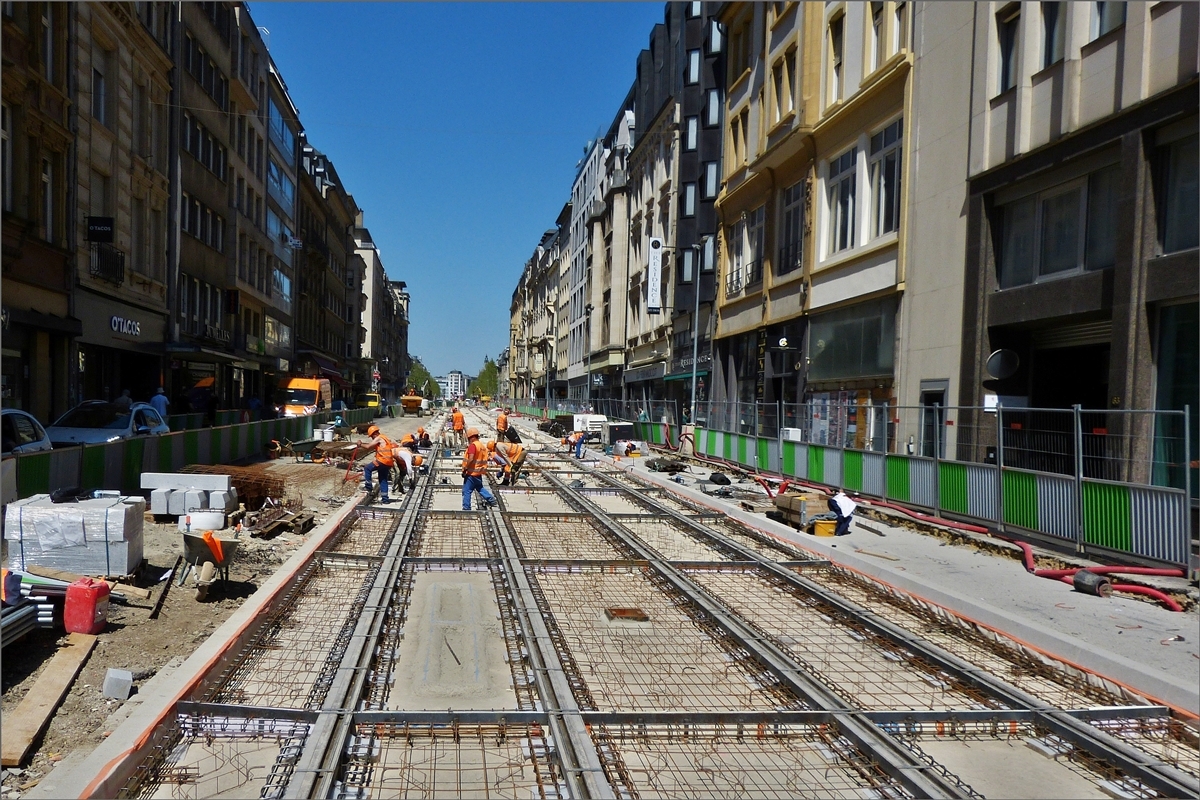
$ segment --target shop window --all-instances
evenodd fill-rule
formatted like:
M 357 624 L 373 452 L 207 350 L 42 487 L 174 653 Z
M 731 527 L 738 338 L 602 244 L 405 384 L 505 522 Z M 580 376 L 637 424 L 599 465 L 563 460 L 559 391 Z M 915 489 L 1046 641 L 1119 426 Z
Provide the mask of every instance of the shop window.
M 809 338 L 809 381 L 817 381 L 890 376 L 893 370 L 895 330 L 895 300 L 887 298 L 812 316 Z
M 1183 304 L 1166 306 L 1159 309 L 1157 351 L 1155 360 L 1156 370 L 1156 408 L 1160 410 L 1189 410 L 1188 428 L 1191 463 L 1195 464 L 1200 448 L 1200 406 L 1197 402 L 1200 386 L 1196 366 L 1200 361 L 1200 305 L 1193 301 Z M 1153 483 L 1185 489 L 1184 423 L 1182 419 L 1163 416 L 1156 421 Z M 1191 478 L 1193 493 L 1200 482 L 1200 470 L 1193 468 Z

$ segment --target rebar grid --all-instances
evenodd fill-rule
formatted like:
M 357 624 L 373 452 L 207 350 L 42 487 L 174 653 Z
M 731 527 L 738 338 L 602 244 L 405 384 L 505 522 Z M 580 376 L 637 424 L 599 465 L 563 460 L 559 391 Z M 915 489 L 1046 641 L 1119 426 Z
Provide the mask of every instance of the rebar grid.
M 355 516 L 337 536 L 329 552 L 373 556 L 382 555 L 400 525 L 399 515 L 367 508 L 359 508 L 354 512 Z
M 1200 731 L 1173 718 L 1159 717 L 1146 719 L 1114 719 L 1092 721 L 1093 725 L 1111 735 L 1128 742 L 1158 759 L 1196 777 L 1200 777 Z
M 813 675 L 852 706 L 868 710 L 935 709 L 982 709 L 999 707 L 990 697 L 829 607 L 825 603 L 757 570 L 732 569 L 724 570 L 689 570 L 688 575 L 726 606 L 781 647 Z
M 753 530 L 734 520 L 728 519 L 706 521 L 707 526 L 770 559 L 777 561 L 795 561 L 810 560 L 812 555 Z
M 650 799 L 712 797 L 762 798 L 826 798 L 834 800 L 850 797 L 902 798 L 911 796 L 898 784 L 879 770 L 870 758 L 828 725 L 777 725 L 762 723 L 755 725 L 730 724 L 597 726 L 592 735 L 605 734 L 625 764 L 623 777 L 605 765 L 609 780 L 622 797 Z
M 419 517 L 406 556 L 411 557 L 455 559 L 496 557 L 485 536 L 482 519 L 472 515 L 465 516 L 459 513 L 422 512 Z
M 662 555 L 665 559 L 673 561 L 727 561 L 731 559 L 715 547 L 703 542 L 697 537 L 690 534 L 688 530 L 669 518 L 647 516 L 638 518 L 625 517 L 618 521 L 630 533 Z
M 493 487 L 493 494 L 500 500 L 502 511 L 545 514 L 555 514 L 576 513 L 580 510 L 566 497 L 554 489 L 534 489 L 523 487 L 511 488 L 507 487 L 497 488 Z
M 357 704 L 360 710 L 381 710 L 386 708 L 390 694 L 397 655 L 397 649 L 402 638 L 411 599 L 412 587 L 415 576 L 415 566 L 409 561 L 402 566 L 383 621 L 378 641 L 369 664 L 367 678 L 364 684 L 364 695 Z
M 724 710 L 799 709 L 804 705 L 755 662 L 751 656 L 700 615 L 687 600 L 640 568 L 616 567 L 574 571 L 535 566 L 525 568 L 541 590 L 546 606 L 540 610 L 545 618 L 553 617 L 562 637 L 555 647 L 565 647 L 581 682 L 587 686 L 589 696 L 576 698 L 582 707 L 588 703 L 600 710 Z M 637 606 L 651 618 L 646 622 L 607 619 L 606 608 Z
M 378 563 L 362 569 L 316 567 L 305 582 L 302 590 L 288 603 L 284 613 L 273 620 L 241 657 L 238 664 L 206 700 L 212 702 L 287 708 L 319 709 L 331 676 L 348 641 L 347 626 L 352 630 L 378 568 Z
M 609 540 L 597 524 L 590 517 L 574 516 L 530 516 L 505 513 L 504 517 L 511 532 L 521 558 L 538 559 L 562 559 L 617 560 L 627 557 L 625 553 Z
M 518 615 L 516 601 L 513 589 L 509 584 L 504 570 L 497 565 L 492 565 L 489 570 L 499 606 L 507 660 L 512 678 L 512 684 L 517 696 L 519 710 L 536 710 L 542 707 L 536 684 L 536 680 L 529 653 Z
M 1144 698 L 1110 689 L 1109 684 L 1099 685 L 1100 679 L 1077 671 L 1065 664 L 1026 650 L 992 632 L 842 569 L 805 570 L 805 576 L 837 592 L 849 600 L 874 612 L 888 621 L 917 635 L 1052 706 L 1064 709 L 1146 703 Z M 1193 775 L 1200 776 L 1200 759 L 1195 732 L 1177 723 L 1152 732 L 1143 732 L 1136 726 L 1128 726 L 1122 736 L 1125 742 L 1149 755 L 1175 759 L 1168 762 Z M 1173 742 L 1168 746 L 1164 737 Z
M 221 796 L 232 797 L 266 797 L 265 790 L 280 784 L 271 782 L 273 767 L 284 749 L 295 742 L 280 738 L 261 739 L 201 738 L 189 737 L 180 740 L 140 786 L 137 794 L 129 796 L 150 800 L 188 800 Z
M 359 725 L 343 759 L 339 779 L 339 796 L 390 800 L 408 798 L 499 798 L 515 800 L 564 797 L 565 785 L 553 742 L 539 725 L 495 724 L 403 725 Z
M 581 496 L 595 505 L 607 514 L 632 514 L 647 513 L 651 510 L 644 504 L 638 501 L 635 496 L 624 490 L 616 487 L 602 485 L 598 488 L 585 488 L 578 491 Z

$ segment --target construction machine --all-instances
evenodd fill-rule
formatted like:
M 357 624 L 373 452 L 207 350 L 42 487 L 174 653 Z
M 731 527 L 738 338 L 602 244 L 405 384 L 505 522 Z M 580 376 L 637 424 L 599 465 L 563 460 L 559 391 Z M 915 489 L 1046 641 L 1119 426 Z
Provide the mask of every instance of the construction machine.
M 419 417 L 423 416 L 429 407 L 429 401 L 421 395 L 419 391 L 410 386 L 400 400 L 402 412 L 405 416 L 411 414 Z

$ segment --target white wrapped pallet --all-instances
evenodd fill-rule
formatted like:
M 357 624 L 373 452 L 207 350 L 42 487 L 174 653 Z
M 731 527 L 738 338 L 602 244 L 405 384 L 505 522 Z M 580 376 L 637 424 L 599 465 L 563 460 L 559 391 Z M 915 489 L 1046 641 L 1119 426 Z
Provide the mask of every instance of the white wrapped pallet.
M 125 575 L 135 570 L 142 560 L 145 501 L 142 497 L 110 497 L 55 504 L 51 503 L 48 495 L 36 495 L 13 503 L 6 508 L 5 537 L 9 543 L 9 568 L 15 571 L 25 571 L 27 565 L 37 565 L 83 574 Z

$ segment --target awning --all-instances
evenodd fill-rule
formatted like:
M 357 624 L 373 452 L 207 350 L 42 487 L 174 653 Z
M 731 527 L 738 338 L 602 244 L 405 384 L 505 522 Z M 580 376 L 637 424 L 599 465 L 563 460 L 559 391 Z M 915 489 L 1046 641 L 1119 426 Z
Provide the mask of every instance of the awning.
M 322 369 L 322 374 L 329 379 L 334 384 L 345 390 L 350 388 L 350 384 L 338 373 Z
M 5 326 L 13 324 L 25 325 L 32 328 L 62 333 L 71 336 L 78 336 L 82 334 L 83 328 L 81 320 L 71 317 L 62 317 L 36 311 L 4 306 Z
M 237 356 L 231 353 L 226 353 L 194 345 L 170 343 L 165 346 L 165 354 L 173 358 L 184 361 L 208 363 L 230 363 L 240 360 Z
M 690 371 L 666 376 L 662 379 L 665 381 L 690 380 L 693 376 L 693 372 Z M 709 374 L 709 370 L 705 369 L 706 370 L 700 370 L 695 373 L 697 379 L 705 377 Z

